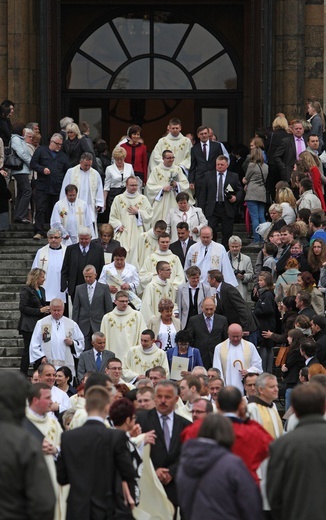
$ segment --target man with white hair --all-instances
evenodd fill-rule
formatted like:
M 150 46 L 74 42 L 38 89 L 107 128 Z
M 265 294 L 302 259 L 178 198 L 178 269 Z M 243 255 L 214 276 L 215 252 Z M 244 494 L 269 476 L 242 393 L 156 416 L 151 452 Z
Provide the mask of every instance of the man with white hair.
M 78 358 L 84 349 L 84 337 L 78 325 L 72 320 L 63 316 L 64 308 L 64 302 L 59 299 L 53 299 L 50 303 L 50 315 L 43 318 L 36 323 L 30 344 L 30 362 L 52 363 L 57 368 L 63 366 L 67 366 L 75 376 L 75 369 L 74 358 Z
M 81 156 L 79 165 L 72 167 L 67 171 L 62 184 L 60 195 L 60 199 L 65 198 L 65 189 L 67 185 L 72 184 L 78 187 L 78 198 L 82 199 L 88 206 L 92 216 L 94 236 L 98 237 L 96 221 L 98 213 L 103 211 L 104 203 L 104 195 L 101 177 L 97 170 L 92 168 L 93 156 L 91 152 L 84 152 Z
M 241 325 L 234 323 L 229 326 L 228 331 L 228 339 L 219 344 L 215 348 L 213 362 L 213 366 L 221 370 L 222 377 L 226 385 L 236 386 L 243 394 L 244 392 L 242 378 L 247 374 L 249 367 L 255 366 L 262 373 L 262 361 L 255 346 L 242 338 L 243 331 Z
M 248 283 L 252 280 L 253 276 L 253 268 L 252 263 L 250 257 L 241 253 L 242 243 L 241 238 L 233 234 L 229 239 L 228 243 L 229 247 L 228 255 L 233 270 L 238 283 L 237 289 L 246 302 L 247 298 L 248 288 Z
M 92 229 L 83 226 L 79 228 L 79 242 L 67 247 L 66 253 L 62 267 L 61 274 L 61 290 L 64 291 L 68 288 L 68 292 L 73 302 L 75 293 L 76 286 L 85 283 L 83 272 L 86 265 L 93 265 L 97 273 L 101 273 L 105 263 L 104 258 L 104 252 L 102 246 L 95 241 L 91 241 L 92 237 Z
M 37 252 L 32 265 L 32 269 L 37 268 L 43 269 L 47 275 L 43 285 L 46 295 L 47 301 L 50 301 L 55 298 L 59 298 L 64 301 L 66 300 L 66 296 L 65 292 L 60 290 L 61 282 L 61 270 L 66 250 L 66 246 L 62 244 L 62 238 L 61 231 L 51 227 L 47 233 L 48 244 L 39 249 Z

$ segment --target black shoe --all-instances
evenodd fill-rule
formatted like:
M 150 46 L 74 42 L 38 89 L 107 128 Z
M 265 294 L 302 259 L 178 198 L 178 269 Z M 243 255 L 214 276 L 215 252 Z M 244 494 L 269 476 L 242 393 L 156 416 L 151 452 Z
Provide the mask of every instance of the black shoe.
M 27 219 L 22 219 L 21 223 L 22 222 L 24 224 L 31 224 L 31 221 Z
M 22 223 L 22 220 L 16 219 L 14 219 L 14 223 Z

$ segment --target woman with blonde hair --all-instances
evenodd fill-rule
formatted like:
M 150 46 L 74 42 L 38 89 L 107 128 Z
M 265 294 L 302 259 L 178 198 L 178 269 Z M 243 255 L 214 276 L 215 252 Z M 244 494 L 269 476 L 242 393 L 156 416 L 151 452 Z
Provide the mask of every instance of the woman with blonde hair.
M 245 199 L 250 216 L 252 224 L 254 240 L 252 244 L 258 247 L 261 239 L 260 236 L 256 231 L 258 225 L 265 222 L 266 190 L 266 182 L 268 174 L 268 166 L 264 163 L 264 159 L 262 151 L 260 148 L 253 148 L 250 154 L 250 161 L 245 176 L 242 181 L 245 185 L 245 190 L 246 192 Z
M 108 209 L 109 215 L 114 198 L 124 192 L 126 188 L 126 181 L 129 176 L 135 176 L 133 168 L 131 164 L 125 162 L 127 154 L 126 150 L 120 146 L 117 146 L 112 153 L 112 158 L 114 159 L 114 163 L 106 168 L 105 173 L 104 196 L 104 200 Z
M 289 127 L 288 122 L 286 118 L 282 116 L 277 116 L 274 120 L 272 124 L 272 132 L 268 136 L 266 141 L 265 148 L 267 156 L 269 168 L 269 175 L 267 183 L 267 187 L 270 192 L 273 200 L 275 196 L 275 186 L 280 179 L 280 174 L 279 170 L 274 161 L 274 156 L 277 149 L 281 144 L 283 139 L 289 136 Z
M 305 171 L 308 172 L 313 184 L 313 188 L 314 192 L 321 201 L 322 209 L 326 212 L 326 205 L 322 185 L 322 178 L 321 173 L 318 166 L 319 166 L 317 158 L 313 154 L 308 151 L 300 152 L 299 159 L 303 161 Z
M 93 147 L 89 143 L 89 139 L 82 135 L 78 126 L 76 123 L 69 123 L 66 128 L 66 138 L 63 144 L 63 150 L 69 158 L 69 169 L 79 164 L 81 156 L 84 152 L 92 153 L 93 157 L 93 162 L 92 167 L 96 168 L 95 154 Z
M 277 186 L 283 182 L 277 183 L 275 187 L 276 190 L 275 203 L 280 204 L 283 210 L 282 217 L 285 221 L 287 225 L 295 222 L 296 218 L 296 199 L 292 191 L 288 186 L 283 186 L 279 187 Z

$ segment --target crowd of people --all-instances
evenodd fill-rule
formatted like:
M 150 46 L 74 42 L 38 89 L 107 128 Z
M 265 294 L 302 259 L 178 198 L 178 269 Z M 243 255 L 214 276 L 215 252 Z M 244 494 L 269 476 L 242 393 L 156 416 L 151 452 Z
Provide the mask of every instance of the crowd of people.
M 41 145 L 38 123 L 11 127 L 13 112 L 1 104 L 0 137 L 22 162 L 21 169 L 8 171 L 4 152 L 1 173 L 6 190 L 8 172 L 16 181 L 14 223 L 34 223 L 34 240 L 48 239 L 37 252 L 20 296 L 18 328 L 25 346 L 19 370 L 33 383 L 22 392 L 28 400 L 23 427 L 39 440 L 51 478 L 42 484 L 51 488 L 48 499 L 35 504 L 30 496 L 24 497 L 37 519 L 148 518 L 197 520 L 200 514 L 213 519 L 307 518 L 308 505 L 292 506 L 294 488 L 303 493 L 307 485 L 320 489 L 323 472 L 326 359 L 326 247 L 323 151 L 323 116 L 319 103 L 311 100 L 308 104 L 309 123 L 298 119 L 288 123 L 283 113 L 277 115 L 269 132 L 258 131 L 246 152 L 244 147 L 232 150 L 216 140 L 211 129 L 202 125 L 197 130 L 197 143 L 182 134 L 181 120 L 173 117 L 149 157 L 138 125 L 131 126 L 109 156 L 106 141 L 92 142 L 87 124 L 77 125 L 69 116 L 60 120 L 60 131 L 51 135 L 49 143 Z M 243 217 L 256 259 L 242 253 L 242 239 L 234 233 L 234 221 Z M 316 520 L 323 518 L 324 502 L 322 490 L 319 502 L 308 500 Z M 311 453 L 305 449 L 304 438 L 316 428 L 319 434 Z M 276 405 L 281 383 L 285 401 L 284 418 Z M 10 408 L 10 380 L 0 406 Z M 300 464 L 305 455 L 312 456 L 312 469 Z M 0 501 L 9 518 L 25 518 L 11 515 L 11 506 Z M 282 347 L 280 359 L 274 360 L 275 347 Z M 0 227 L 6 230 L 8 213 Z M 25 415 L 22 408 L 14 423 Z

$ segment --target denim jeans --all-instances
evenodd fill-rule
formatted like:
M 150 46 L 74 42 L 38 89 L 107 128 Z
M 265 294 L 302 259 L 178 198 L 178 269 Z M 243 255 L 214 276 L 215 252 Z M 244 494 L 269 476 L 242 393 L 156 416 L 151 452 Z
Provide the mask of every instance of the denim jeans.
M 266 222 L 265 215 L 265 203 L 256 201 L 252 201 L 248 200 L 246 202 L 249 212 L 252 223 L 254 242 L 260 242 L 261 238 L 259 234 L 255 231 L 259 224 L 262 223 Z

